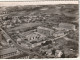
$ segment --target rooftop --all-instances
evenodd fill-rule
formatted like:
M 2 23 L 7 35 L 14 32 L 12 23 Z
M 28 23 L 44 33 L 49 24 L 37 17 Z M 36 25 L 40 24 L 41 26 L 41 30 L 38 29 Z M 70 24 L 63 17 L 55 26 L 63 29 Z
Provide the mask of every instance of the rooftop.
M 40 35 L 41 36 L 45 36 L 46 38 L 46 36 L 42 34 L 37 32 L 34 32 L 32 33 L 26 36 L 29 36 L 27 37 L 32 36 L 36 36 Z
M 2 55 L 14 52 L 16 51 L 16 48 L 10 48 L 12 47 L 9 48 L 0 50 L 0 55 Z
M 45 27 L 39 26 L 38 29 L 42 29 L 46 30 L 53 31 L 53 30 Z
M 75 26 L 73 24 L 67 23 L 60 23 L 59 26 L 61 25 L 62 27 L 62 25 L 65 26 Z
M 58 32 L 54 32 L 57 34 L 64 33 L 66 31 L 56 31 Z

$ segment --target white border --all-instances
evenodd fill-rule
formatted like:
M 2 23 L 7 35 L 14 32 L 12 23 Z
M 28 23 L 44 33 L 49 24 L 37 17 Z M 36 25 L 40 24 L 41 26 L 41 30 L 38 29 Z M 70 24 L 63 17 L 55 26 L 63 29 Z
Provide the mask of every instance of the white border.
M 37 0 L 33 0 L 34 2 L 29 2 L 29 1 L 32 1 L 32 0 L 24 0 L 24 2 L 18 2 L 18 1 L 23 1 L 23 0 L 0 0 L 0 1 L 4 1 L 4 2 L 0 2 L 0 6 L 16 6 L 16 5 L 54 5 L 54 4 L 79 4 L 79 2 L 78 1 L 44 1 L 45 2 L 41 1 L 39 2 Z M 49 59 L 49 60 L 80 60 L 80 57 L 77 58 L 53 58 L 53 59 Z M 9 2 L 9 1 L 17 1 L 17 2 Z M 39 60 L 39 59 L 34 59 L 34 60 Z M 7 60 L 7 59 L 3 59 L 3 60 Z M 43 60 L 47 60 L 47 59 L 43 59 Z M 10 60 L 13 60 L 13 59 L 10 59 Z M 19 60 L 19 59 L 16 59 L 16 60 Z M 30 59 L 27 59 L 27 60 L 30 60 Z M 79 24 L 80 24 L 80 21 Z M 80 26 L 79 29 L 80 29 Z M 80 43 L 80 40 L 79 43 Z M 23 59 L 20 59 L 23 60 Z M 79 48 L 80 49 L 80 47 Z M 6 2 L 5 1 L 6 1 Z M 26 2 L 25 1 L 26 1 Z M 27 1 L 28 1 L 28 2 Z M 36 1 L 37 1 L 37 2 Z M 80 16 L 79 16 L 80 17 Z M 80 33 L 80 32 L 79 32 Z M 79 52 L 80 53 L 80 52 Z M 1 59 L 2 60 L 2 59 Z
M 24 1 L 22 2 L 18 2 L 20 1 L 14 2 L 11 0 L 12 2 L 7 1 L 9 2 L 0 2 L 0 6 L 10 6 L 23 5 L 48 5 L 61 4 L 78 4 L 78 1 L 39 1 L 35 2 L 37 1 L 31 2 Z

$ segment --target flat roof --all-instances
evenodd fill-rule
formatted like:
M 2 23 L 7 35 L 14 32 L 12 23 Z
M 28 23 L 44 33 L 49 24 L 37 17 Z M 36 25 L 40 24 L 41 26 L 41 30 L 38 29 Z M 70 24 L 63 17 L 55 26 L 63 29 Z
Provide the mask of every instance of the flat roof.
M 74 26 L 74 24 L 68 23 L 60 23 L 59 26 L 61 25 L 66 26 L 66 25 L 69 26 Z
M 46 30 L 53 31 L 53 30 L 45 27 L 39 26 L 38 29 L 42 29 Z
M 0 55 L 2 55 L 14 52 L 16 51 L 16 48 L 10 48 L 12 47 L 9 48 L 0 50 Z

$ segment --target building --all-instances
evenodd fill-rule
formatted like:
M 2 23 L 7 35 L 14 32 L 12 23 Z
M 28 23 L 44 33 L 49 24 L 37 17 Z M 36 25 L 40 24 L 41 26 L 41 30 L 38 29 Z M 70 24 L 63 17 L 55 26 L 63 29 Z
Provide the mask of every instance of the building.
M 67 30 L 75 30 L 75 25 L 67 23 L 60 23 L 59 26 L 59 28 Z
M 13 16 L 12 19 L 18 19 L 20 17 L 18 16 Z
M 64 35 L 64 31 L 58 31 L 54 33 L 53 36 L 56 37 L 63 36 Z
M 37 32 L 38 32 L 47 36 L 53 36 L 54 30 L 47 28 L 38 26 L 40 27 L 37 28 Z
M 51 27 L 55 30 L 60 30 L 58 31 L 63 30 L 62 28 L 58 27 Z
M 32 44 L 31 48 L 33 48 L 37 46 L 40 46 L 42 42 L 40 42 L 38 43 Z
M 56 50 L 55 52 L 55 56 L 56 58 L 60 58 L 62 56 L 63 52 L 60 50 Z
M 59 26 L 55 27 L 51 27 L 54 29 L 59 30 L 63 30 L 67 31 L 72 30 L 76 30 L 75 27 L 75 25 L 67 23 L 60 23 Z
M 35 32 L 33 33 L 26 36 L 26 37 L 30 42 L 30 40 L 33 41 L 44 40 L 46 39 L 46 36 L 37 32 Z
M 24 56 L 22 57 L 16 59 L 29 59 L 29 56 Z
M 21 43 L 22 39 L 21 41 L 21 38 L 17 38 L 17 43 Z
M 15 48 L 10 48 L 12 47 L 0 50 L 0 57 L 1 59 L 8 58 L 19 55 L 19 53 L 17 49 Z
M 52 54 L 52 50 L 50 49 L 49 48 L 46 52 L 47 56 L 48 56 Z

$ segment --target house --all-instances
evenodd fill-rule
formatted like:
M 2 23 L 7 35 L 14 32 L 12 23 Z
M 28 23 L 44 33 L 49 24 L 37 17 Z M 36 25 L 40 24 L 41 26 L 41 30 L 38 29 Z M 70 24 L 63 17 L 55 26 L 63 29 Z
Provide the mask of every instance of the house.
M 21 38 L 17 38 L 17 45 L 19 42 L 20 44 L 22 40 L 21 39 Z
M 37 46 L 40 46 L 41 44 L 41 42 L 39 43 L 32 44 L 31 48 L 33 48 Z
M 46 36 L 37 32 L 35 32 L 33 33 L 26 36 L 26 37 L 30 42 L 30 40 L 33 41 L 44 40 L 46 39 Z
M 1 59 L 8 58 L 18 55 L 19 55 L 19 52 L 16 51 L 19 51 L 15 48 L 10 48 L 12 47 L 0 50 L 0 57 Z
M 54 30 L 44 27 L 39 27 L 41 26 L 37 27 L 37 32 L 38 32 L 47 36 L 53 36 Z
M 59 28 L 67 30 L 75 30 L 75 25 L 67 23 L 60 23 L 59 26 Z

